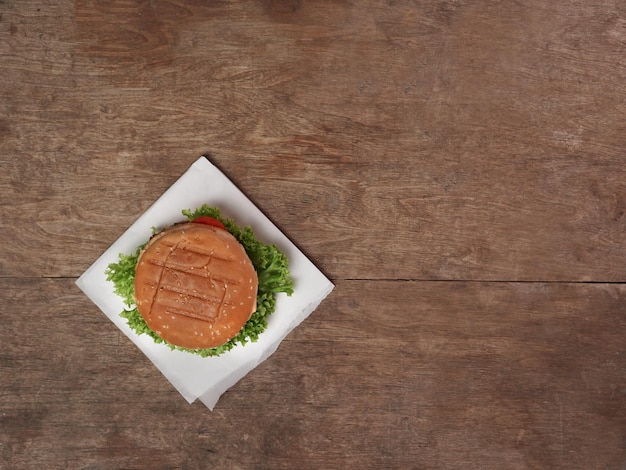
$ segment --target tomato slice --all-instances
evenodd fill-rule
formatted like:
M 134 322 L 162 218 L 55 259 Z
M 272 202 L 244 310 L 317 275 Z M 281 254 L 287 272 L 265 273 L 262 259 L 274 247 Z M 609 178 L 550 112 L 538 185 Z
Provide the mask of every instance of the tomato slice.
M 226 230 L 226 227 L 218 220 L 212 217 L 206 216 L 201 216 L 196 218 L 191 221 L 193 223 L 198 223 L 216 227 Z

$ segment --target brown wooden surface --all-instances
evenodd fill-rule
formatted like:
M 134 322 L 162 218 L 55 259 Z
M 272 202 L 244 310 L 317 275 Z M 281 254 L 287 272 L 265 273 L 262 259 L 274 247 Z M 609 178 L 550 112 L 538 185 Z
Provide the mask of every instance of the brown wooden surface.
M 462 1 L 380 2 L 308 1 L 28 1 L 0 1 L 0 453 L 1 469 L 60 468 L 102 469 L 211 468 L 620 469 L 626 466 L 626 11 L 624 2 Z M 212 413 L 199 403 L 188 405 L 157 370 L 74 285 L 75 280 L 200 154 L 206 154 L 337 284 L 333 294 L 262 364 L 229 390 Z

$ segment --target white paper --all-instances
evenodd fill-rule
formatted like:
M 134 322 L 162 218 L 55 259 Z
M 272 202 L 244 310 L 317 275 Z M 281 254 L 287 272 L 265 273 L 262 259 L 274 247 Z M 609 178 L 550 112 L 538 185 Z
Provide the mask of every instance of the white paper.
M 201 157 L 115 242 L 75 281 L 78 286 L 128 338 L 134 342 L 190 404 L 199 398 L 211 411 L 222 394 L 273 353 L 283 339 L 311 313 L 335 287 L 316 267 L 234 184 L 205 157 Z M 203 358 L 197 355 L 170 349 L 167 345 L 157 344 L 147 335 L 138 335 L 127 326 L 126 321 L 119 314 L 124 308 L 123 302 L 113 291 L 113 285 L 106 280 L 105 271 L 109 263 L 118 261 L 120 253 L 130 254 L 151 236 L 153 227 L 159 228 L 184 219 L 181 213 L 183 209 L 194 209 L 205 203 L 219 208 L 225 217 L 233 218 L 239 226 L 250 225 L 258 238 L 264 242 L 274 244 L 285 253 L 289 260 L 289 268 L 294 280 L 294 295 L 278 294 L 275 312 L 269 317 L 268 326 L 256 342 L 238 346 L 220 356 Z

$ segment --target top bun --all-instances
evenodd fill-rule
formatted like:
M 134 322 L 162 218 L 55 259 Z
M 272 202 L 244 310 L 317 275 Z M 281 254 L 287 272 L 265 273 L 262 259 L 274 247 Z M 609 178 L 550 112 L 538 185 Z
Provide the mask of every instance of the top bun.
M 144 248 L 138 259 L 135 276 L 135 297 L 137 308 L 149 327 L 166 341 L 176 346 L 192 349 L 211 348 L 220 346 L 232 339 L 241 329 L 256 309 L 258 282 L 257 274 L 243 247 L 234 236 L 222 228 L 196 223 L 182 223 L 164 230 L 152 238 Z

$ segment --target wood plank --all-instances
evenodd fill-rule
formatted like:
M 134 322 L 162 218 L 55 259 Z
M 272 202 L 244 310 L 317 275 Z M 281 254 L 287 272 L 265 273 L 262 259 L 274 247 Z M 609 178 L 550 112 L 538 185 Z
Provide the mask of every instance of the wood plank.
M 615 281 L 625 280 L 626 170 L 623 164 L 626 62 L 619 5 L 591 6 L 561 2 L 514 5 L 509 2 L 476 4 L 469 3 L 374 5 L 329 2 L 313 6 L 286 2 L 245 5 L 234 2 L 101 3 L 86 0 L 40 4 L 8 1 L 2 10 L 0 51 L 5 79 L 0 83 L 1 239 L 7 251 L 0 263 L 2 276 L 77 276 L 201 154 L 206 153 L 333 278 Z
M 626 347 L 625 286 L 610 284 L 425 282 L 400 281 L 340 281 L 333 295 L 282 343 L 278 351 L 224 395 L 213 413 L 198 404 L 188 405 L 124 336 L 78 290 L 71 279 L 0 279 L 1 292 L 14 302 L 0 312 L 0 376 L 0 460 L 9 468 L 61 467 L 66 468 L 202 468 L 217 466 L 232 468 L 455 468 L 562 469 L 618 468 L 623 464 L 626 423 L 626 375 L 623 366 Z
M 362 159 L 349 163 L 331 159 L 320 163 L 297 160 L 293 163 L 301 176 L 276 175 L 273 165 L 290 166 L 276 158 L 250 161 L 227 172 L 298 246 L 333 278 L 418 279 L 625 281 L 626 271 L 625 233 L 626 174 L 620 156 L 602 164 L 586 159 L 528 159 L 518 163 L 511 161 L 500 162 L 483 159 L 479 169 L 469 160 L 453 172 L 465 181 L 458 189 L 445 190 L 439 178 L 446 178 L 447 163 L 432 161 L 397 163 L 392 168 Z M 4 179 L 3 189 L 11 195 L 2 209 L 4 223 L 0 232 L 7 253 L 0 264 L 3 276 L 79 276 L 184 170 L 179 162 L 175 170 L 156 176 L 138 166 L 133 177 L 120 173 L 118 164 L 101 164 L 102 174 L 63 176 L 68 191 L 51 191 L 33 204 L 31 196 L 21 196 L 21 184 Z M 42 178 L 64 173 L 71 160 L 61 164 L 44 166 Z M 250 188 L 261 181 L 264 191 Z M 91 191 L 102 197 L 81 197 Z M 255 178 L 238 176 L 253 173 Z

